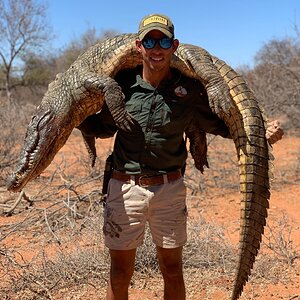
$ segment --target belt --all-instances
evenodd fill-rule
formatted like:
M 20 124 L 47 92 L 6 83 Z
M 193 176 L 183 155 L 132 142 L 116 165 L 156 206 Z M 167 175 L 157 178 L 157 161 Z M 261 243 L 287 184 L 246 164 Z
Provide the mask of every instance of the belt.
M 177 180 L 182 177 L 181 170 L 176 170 L 178 171 L 169 172 L 164 174 L 154 175 L 138 174 L 140 175 L 131 175 L 121 172 L 117 171 L 113 171 L 112 176 L 112 178 L 117 179 L 117 180 L 129 183 L 132 181 L 137 185 L 144 187 L 149 186 L 161 185 L 165 183 L 170 182 Z

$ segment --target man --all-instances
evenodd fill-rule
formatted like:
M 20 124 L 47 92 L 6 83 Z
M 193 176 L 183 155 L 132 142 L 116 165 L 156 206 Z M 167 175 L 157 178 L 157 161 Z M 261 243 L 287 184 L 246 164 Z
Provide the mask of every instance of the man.
M 229 138 L 228 128 L 209 108 L 206 91 L 198 81 L 186 77 L 170 67 L 171 58 L 180 43 L 174 36 L 174 26 L 167 16 L 155 14 L 147 16 L 140 22 L 136 46 L 142 57 L 143 63 L 141 68 L 121 71 L 115 78 L 122 88 L 125 95 L 126 109 L 135 119 L 135 129 L 131 132 L 117 131 L 113 154 L 113 173 L 109 184 L 104 216 L 104 225 L 105 243 L 109 250 L 111 259 L 110 278 L 106 300 L 128 300 L 128 288 L 134 269 L 136 249 L 142 244 L 145 224 L 148 221 L 153 240 L 156 245 L 159 265 L 164 279 L 164 300 L 185 300 L 185 288 L 182 270 L 182 248 L 186 241 L 186 191 L 181 172 L 187 157 L 187 152 L 183 134 L 193 117 L 200 118 L 203 131 Z M 105 134 L 99 132 L 98 136 L 104 137 L 115 132 L 117 128 L 109 125 L 110 117 L 105 107 L 99 115 L 95 125 L 100 131 L 104 128 Z M 276 141 L 282 136 L 277 123 L 270 126 L 269 137 Z

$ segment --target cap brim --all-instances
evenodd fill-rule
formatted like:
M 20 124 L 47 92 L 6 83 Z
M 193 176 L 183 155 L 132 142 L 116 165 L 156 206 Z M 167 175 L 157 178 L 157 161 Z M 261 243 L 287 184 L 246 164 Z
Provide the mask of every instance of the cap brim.
M 139 36 L 138 34 L 140 40 L 142 40 L 149 32 L 153 30 L 157 30 L 161 32 L 167 36 L 169 38 L 173 38 L 174 35 L 169 31 L 166 29 L 159 27 L 153 26 L 155 27 L 153 27 L 146 29 L 140 33 L 139 32 Z

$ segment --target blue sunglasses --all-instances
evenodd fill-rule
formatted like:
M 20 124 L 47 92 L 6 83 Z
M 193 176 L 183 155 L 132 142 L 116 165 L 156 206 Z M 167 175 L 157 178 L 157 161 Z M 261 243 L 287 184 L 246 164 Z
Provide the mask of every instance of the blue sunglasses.
M 155 44 L 159 43 L 159 46 L 163 49 L 167 49 L 171 48 L 171 47 L 173 43 L 173 38 L 164 37 L 160 39 L 156 39 L 148 37 L 149 38 L 144 38 L 142 41 L 142 45 L 143 45 L 145 49 L 152 49 L 157 45 Z

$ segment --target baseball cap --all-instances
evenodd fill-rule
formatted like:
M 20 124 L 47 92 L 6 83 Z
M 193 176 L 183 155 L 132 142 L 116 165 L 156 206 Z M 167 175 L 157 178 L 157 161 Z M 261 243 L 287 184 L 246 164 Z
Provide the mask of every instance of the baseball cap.
M 153 30 L 158 30 L 165 34 L 167 37 L 172 38 L 174 37 L 174 26 L 172 22 L 169 17 L 166 16 L 161 14 L 152 14 L 144 17 L 141 21 L 139 25 L 138 35 L 140 40 L 142 40 L 146 35 L 148 33 Z

